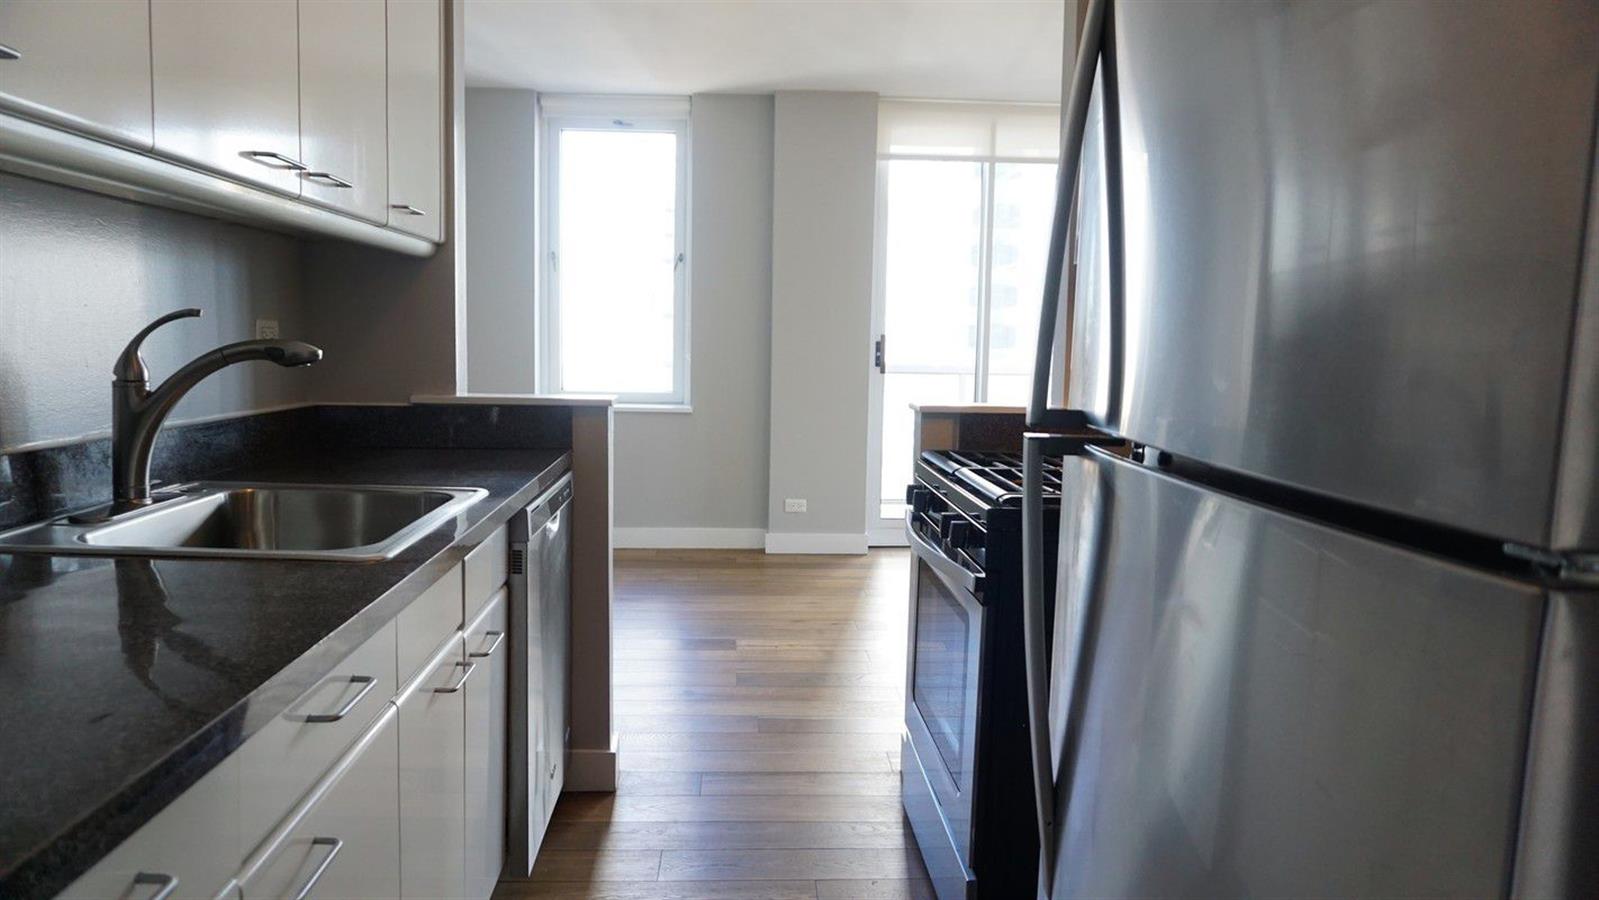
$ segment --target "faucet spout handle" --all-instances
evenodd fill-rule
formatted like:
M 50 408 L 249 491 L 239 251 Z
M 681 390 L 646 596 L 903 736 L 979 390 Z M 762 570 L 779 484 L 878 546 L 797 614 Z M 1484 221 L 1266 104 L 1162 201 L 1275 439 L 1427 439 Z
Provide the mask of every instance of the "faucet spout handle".
M 148 382 L 149 376 L 140 352 L 141 345 L 145 338 L 156 329 L 170 322 L 183 318 L 198 317 L 203 314 L 200 308 L 184 308 L 169 313 L 158 318 L 139 331 L 132 339 L 118 358 L 114 368 L 114 377 L 116 381 Z

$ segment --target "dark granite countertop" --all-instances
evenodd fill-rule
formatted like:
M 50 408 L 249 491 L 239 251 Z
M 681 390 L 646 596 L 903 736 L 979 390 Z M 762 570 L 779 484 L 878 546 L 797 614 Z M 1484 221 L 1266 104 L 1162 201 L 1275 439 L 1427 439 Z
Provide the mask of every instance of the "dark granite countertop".
M 313 483 L 410 484 L 485 488 L 490 494 L 389 561 L 374 563 L 118 558 L 0 554 L 0 897 L 53 896 L 283 710 L 518 510 L 571 467 L 565 450 L 366 450 L 306 456 L 208 476 L 223 479 Z

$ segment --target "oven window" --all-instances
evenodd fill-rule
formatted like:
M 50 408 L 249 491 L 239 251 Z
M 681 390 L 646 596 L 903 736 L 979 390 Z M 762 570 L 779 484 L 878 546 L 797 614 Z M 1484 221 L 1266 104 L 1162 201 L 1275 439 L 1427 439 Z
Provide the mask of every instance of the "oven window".
M 974 626 L 965 609 L 946 583 L 924 562 L 918 561 L 914 662 L 912 689 L 914 702 L 951 777 L 957 785 L 963 784 L 965 774 L 962 753 L 968 725 L 969 679 L 974 668 L 967 659 L 970 631 Z

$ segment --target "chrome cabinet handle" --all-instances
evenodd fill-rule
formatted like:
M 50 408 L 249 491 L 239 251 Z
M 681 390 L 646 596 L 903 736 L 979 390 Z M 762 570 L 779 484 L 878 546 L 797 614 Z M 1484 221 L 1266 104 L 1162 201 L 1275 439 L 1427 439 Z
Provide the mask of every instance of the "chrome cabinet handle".
M 327 172 L 319 171 L 305 171 L 300 174 L 303 179 L 317 182 L 326 186 L 345 189 L 353 188 L 353 184 Z
M 292 895 L 295 900 L 305 900 L 341 850 L 344 842 L 338 837 L 319 837 L 312 838 L 311 844 L 314 848 L 320 846 L 329 848 L 328 852 L 301 887 Z
M 0 43 L 0 61 L 19 60 L 23 56 L 19 51 L 14 48 Z
M 301 172 L 305 171 L 308 167 L 303 163 L 284 154 L 273 151 L 259 150 L 244 151 L 241 155 L 270 168 Z
M 458 680 L 452 685 L 433 689 L 434 693 L 447 694 L 459 692 L 465 685 L 477 667 L 475 662 L 455 662 L 455 667 L 463 670 Z
M 409 204 L 397 203 L 393 203 L 389 205 L 389 209 L 413 216 L 425 216 L 426 212 Z
M 468 654 L 470 658 L 487 658 L 492 656 L 496 651 L 504 640 L 505 636 L 504 631 L 486 631 L 483 637 L 494 637 L 493 641 L 486 649 L 478 651 L 473 651 Z
M 178 886 L 179 880 L 177 876 L 164 873 L 140 872 L 135 875 L 132 883 L 136 886 L 148 886 L 157 887 L 156 891 L 147 900 L 167 900 Z
M 348 683 L 362 685 L 361 689 L 337 710 L 331 713 L 308 714 L 303 716 L 291 717 L 307 723 L 329 723 L 339 721 L 349 714 L 372 689 L 375 685 L 375 676 L 355 675 L 347 679 Z

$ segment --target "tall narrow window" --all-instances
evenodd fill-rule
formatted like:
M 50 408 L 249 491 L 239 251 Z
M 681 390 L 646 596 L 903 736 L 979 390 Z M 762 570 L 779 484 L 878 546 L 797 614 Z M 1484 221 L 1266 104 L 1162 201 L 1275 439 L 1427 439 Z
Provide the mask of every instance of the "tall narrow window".
M 621 403 L 681 404 L 687 402 L 686 229 L 686 116 L 633 117 L 584 111 L 546 101 L 545 194 L 548 251 L 541 314 L 541 389 L 551 393 L 613 393 Z M 595 98 L 582 104 L 598 111 L 605 101 Z
M 1059 111 L 1053 106 L 887 101 L 880 107 L 880 218 L 882 331 L 886 348 L 882 376 L 878 472 L 880 518 L 894 520 L 903 506 L 905 486 L 912 478 L 912 404 L 966 403 L 1025 404 L 1030 387 L 1042 286 L 1054 206 Z

